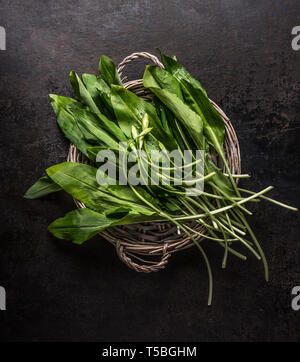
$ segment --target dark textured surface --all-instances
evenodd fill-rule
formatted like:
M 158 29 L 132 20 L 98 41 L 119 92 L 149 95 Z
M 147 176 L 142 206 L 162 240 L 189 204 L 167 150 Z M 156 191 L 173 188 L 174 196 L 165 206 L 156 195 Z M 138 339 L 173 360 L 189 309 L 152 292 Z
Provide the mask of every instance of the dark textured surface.
M 117 62 L 133 51 L 154 51 L 157 45 L 170 54 L 175 53 L 181 62 L 201 81 L 210 95 L 232 119 L 239 136 L 242 151 L 243 171 L 252 174 L 252 180 L 241 183 L 257 190 L 271 184 L 277 186 L 272 196 L 300 207 L 299 167 L 300 105 L 300 53 L 291 49 L 291 28 L 300 24 L 300 1 L 207 0 L 203 1 L 107 1 L 89 0 L 29 1 L 0 1 L 0 24 L 7 30 L 7 51 L 0 51 L 1 172 L 0 283 L 7 291 L 7 311 L 0 313 L 0 340 L 51 341 L 55 340 L 88 341 L 113 340 L 118 341 L 157 340 L 216 341 L 300 340 L 300 312 L 295 312 L 290 308 L 292 286 L 300 284 L 300 266 L 299 215 L 262 202 L 250 221 L 266 252 L 270 265 L 270 283 L 264 283 L 262 265 L 251 257 L 246 263 L 230 257 L 227 271 L 220 270 L 222 254 L 217 246 L 205 244 L 214 270 L 215 287 L 213 306 L 207 307 L 207 274 L 199 253 L 194 248 L 172 257 L 166 271 L 149 275 L 134 273 L 119 261 L 112 247 L 98 237 L 80 247 L 55 239 L 45 230 L 48 224 L 74 207 L 72 201 L 65 195 L 54 195 L 41 200 L 22 200 L 23 193 L 43 172 L 45 168 L 65 159 L 68 147 L 57 126 L 47 97 L 48 93 L 71 95 L 67 74 L 72 68 L 79 72 L 96 72 L 99 55 L 107 54 Z M 128 74 L 134 77 L 134 67 L 130 66 Z

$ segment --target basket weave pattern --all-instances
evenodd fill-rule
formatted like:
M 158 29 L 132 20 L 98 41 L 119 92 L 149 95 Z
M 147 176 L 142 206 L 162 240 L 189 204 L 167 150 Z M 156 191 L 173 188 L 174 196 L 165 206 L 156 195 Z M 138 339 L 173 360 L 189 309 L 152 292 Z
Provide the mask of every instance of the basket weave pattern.
M 183 234 L 179 234 L 176 226 L 171 224 L 151 223 L 143 223 L 114 227 L 100 233 L 102 237 L 114 245 L 120 259 L 131 268 L 138 272 L 143 272 L 147 273 L 159 271 L 165 267 L 171 254 L 185 249 L 194 245 L 190 238 Z M 237 174 L 241 173 L 240 151 L 237 137 L 234 129 L 230 121 L 223 111 L 212 101 L 210 101 L 223 118 L 225 126 L 225 138 L 224 147 L 225 155 L 232 173 Z M 163 68 L 163 66 L 156 56 L 145 52 L 131 54 L 127 57 L 119 64 L 117 69 L 121 77 L 124 69 L 129 63 L 138 58 L 144 58 L 156 65 Z M 142 79 L 125 82 L 126 78 L 122 78 L 124 87 L 130 90 L 143 99 L 149 100 L 149 96 L 150 92 L 144 88 Z M 75 146 L 71 144 L 67 160 L 74 162 L 87 162 L 83 155 L 79 152 Z M 196 222 L 191 222 L 191 227 L 201 233 L 206 233 L 206 228 Z M 85 208 L 84 204 L 74 199 L 78 208 Z M 202 237 L 197 234 L 193 234 L 194 238 L 199 241 Z

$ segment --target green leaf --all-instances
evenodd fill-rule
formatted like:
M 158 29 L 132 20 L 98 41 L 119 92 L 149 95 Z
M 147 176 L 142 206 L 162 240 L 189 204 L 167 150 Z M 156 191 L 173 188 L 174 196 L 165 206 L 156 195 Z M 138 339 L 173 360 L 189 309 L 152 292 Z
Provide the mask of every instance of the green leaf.
M 152 215 L 146 215 L 137 213 L 134 211 L 128 211 L 124 210 L 123 214 L 121 209 L 120 208 L 119 213 L 114 213 L 108 216 L 110 217 L 114 217 L 116 219 L 112 222 L 111 226 L 125 225 L 129 224 L 140 223 L 158 221 L 166 221 L 166 219 L 157 214 L 153 213 Z
M 92 98 L 94 102 L 100 110 L 102 105 L 100 101 L 99 93 L 97 88 L 98 80 L 96 75 L 84 73 L 83 75 L 82 73 L 82 79 L 87 90 Z
M 171 114 L 167 107 L 155 96 L 154 98 L 154 102 L 156 110 L 156 112 L 158 116 L 161 121 L 162 126 L 169 137 L 173 137 L 171 126 L 169 121 L 168 118 L 170 115 Z
M 199 82 L 194 79 L 176 59 L 169 58 L 162 54 L 162 60 L 167 70 L 173 74 L 176 79 L 180 82 L 184 97 L 189 106 L 202 117 L 204 126 L 204 134 L 209 143 L 216 151 L 221 158 L 229 175 L 230 180 L 237 196 L 241 196 L 237 188 L 224 153 L 223 147 L 225 132 L 225 126 L 221 115 L 218 113 L 209 100 L 206 93 Z
M 78 78 L 77 75 L 73 69 L 69 74 L 69 78 L 70 82 L 75 94 L 76 99 L 79 100 L 80 100 L 81 97 L 80 92 L 79 83 L 77 79 Z
M 98 81 L 96 86 L 103 104 L 104 104 L 106 109 L 108 109 L 111 115 L 113 121 L 116 118 L 114 112 L 111 100 L 111 89 L 103 79 L 100 79 L 98 76 Z
M 99 152 L 102 151 L 110 150 L 114 152 L 116 156 L 116 160 L 118 157 L 119 153 L 119 149 L 115 148 L 116 149 L 110 148 L 109 148 L 106 146 L 95 146 L 87 148 L 88 158 L 94 162 L 96 162 L 96 159 Z M 115 165 L 118 166 L 118 165 L 119 164 Z
M 83 108 L 76 105 L 71 105 L 68 109 L 75 119 L 82 133 L 87 141 L 91 144 L 105 145 L 114 148 L 118 148 L 118 142 L 107 132 L 100 127 L 102 127 L 106 129 L 109 128 L 106 122 L 110 122 L 103 114 L 101 119 L 88 110 Z M 101 121 L 104 120 L 104 122 Z
M 43 176 L 33 185 L 27 190 L 24 196 L 24 198 L 31 199 L 35 199 L 61 190 L 61 187 L 55 183 L 52 179 L 47 176 Z
M 111 98 L 114 110 L 118 123 L 120 127 L 128 138 L 131 138 L 132 125 L 137 129 L 138 133 L 142 132 L 142 120 L 147 112 L 149 119 L 149 128 L 152 128 L 152 131 L 148 138 L 152 148 L 159 149 L 157 140 L 161 142 L 170 150 L 177 149 L 177 144 L 168 134 L 163 128 L 157 114 L 154 106 L 140 98 L 130 91 L 122 87 L 113 85 L 112 88 Z
M 218 186 L 227 196 L 231 197 L 235 197 L 236 195 L 235 189 L 229 179 L 224 174 L 221 169 L 216 166 L 211 159 L 207 157 L 206 161 L 207 173 L 215 172 L 217 174 L 211 179 L 214 183 L 214 184 Z
M 185 150 L 185 146 L 181 136 L 178 129 L 176 125 L 175 118 L 174 114 L 165 106 L 165 104 L 160 101 L 158 97 L 157 98 L 156 95 L 154 100 L 156 109 L 158 116 L 161 120 L 162 125 L 170 137 L 174 137 L 177 143 L 181 150 Z
M 105 102 L 106 106 L 113 111 L 111 100 L 111 89 L 103 79 L 97 78 L 97 82 L 96 87 L 100 94 L 102 98 L 103 102 Z
M 110 99 L 110 87 L 106 84 L 104 80 L 92 74 L 86 74 L 86 73 L 82 75 L 83 83 L 79 77 L 74 71 L 70 71 L 70 80 L 77 99 L 78 99 L 86 105 L 88 106 L 91 111 L 97 114 L 101 112 L 103 106 L 106 106 L 106 110 L 111 112 L 112 110 Z M 101 94 L 105 95 L 101 100 Z
M 84 137 L 73 115 L 69 112 L 68 107 L 72 104 L 82 108 L 82 106 L 80 103 L 71 98 L 50 94 L 50 101 L 54 111 L 57 117 L 57 121 L 61 130 L 68 139 L 72 143 L 84 154 L 87 156 L 87 148 L 93 146 L 87 142 Z
M 220 115 L 208 99 L 206 92 L 198 81 L 192 77 L 188 71 L 176 60 L 161 53 L 162 62 L 168 72 L 169 72 L 177 79 L 181 86 L 185 101 L 196 113 L 200 115 L 203 121 L 204 133 L 208 141 L 220 155 L 223 154 L 223 146 L 225 131 L 224 121 Z
M 84 83 L 94 102 L 97 106 L 97 107 L 101 112 L 103 114 L 109 118 L 112 121 L 114 117 L 113 112 L 111 105 L 109 105 L 109 101 L 107 98 L 106 94 L 102 94 L 98 89 L 102 87 L 102 83 L 105 83 L 106 87 L 108 88 L 110 93 L 110 89 L 102 79 L 93 74 L 86 74 L 86 73 L 81 75 Z
M 51 179 L 63 188 L 67 192 L 93 210 L 103 212 L 111 212 L 120 207 L 126 207 L 130 210 L 147 215 L 154 214 L 151 208 L 145 206 L 140 200 L 130 189 L 128 185 L 121 186 L 117 185 L 117 186 L 110 185 L 104 186 L 98 184 L 96 177 L 97 169 L 91 166 L 83 164 L 70 162 L 65 162 L 51 167 L 46 170 L 47 173 Z
M 179 97 L 178 87 L 174 85 L 174 77 L 169 73 L 159 67 L 153 66 L 146 66 L 146 68 L 143 79 L 143 83 L 145 87 L 150 89 L 174 114 L 177 118 L 186 128 L 199 149 L 204 149 L 203 130 L 203 119 L 181 100 Z M 169 87 L 165 87 L 167 83 Z
M 162 62 L 166 70 L 172 74 L 178 81 L 185 80 L 187 81 L 195 87 L 203 92 L 203 94 L 207 96 L 207 94 L 200 82 L 193 77 L 191 75 L 177 60 L 175 56 L 169 57 L 164 54 L 160 51 Z
M 121 142 L 125 142 L 126 138 L 121 130 L 115 123 L 110 120 L 103 114 L 100 111 L 93 99 L 91 95 L 85 87 L 83 83 L 76 73 L 73 70 L 70 74 L 70 79 L 73 79 L 74 84 L 76 81 L 76 86 L 73 86 L 74 90 L 78 90 L 79 98 L 84 104 L 88 106 L 89 110 L 93 113 L 96 114 L 99 119 L 99 125 L 107 131 L 109 132 Z
M 57 238 L 69 240 L 77 244 L 81 244 L 94 236 L 100 232 L 104 231 L 106 228 L 114 226 L 135 223 L 139 223 L 154 220 L 163 220 L 160 216 L 156 215 L 148 216 L 129 211 L 121 207 L 120 207 L 117 212 L 108 216 L 94 211 L 90 209 L 86 208 L 71 211 L 62 218 L 57 219 L 48 226 L 48 230 Z
M 75 71 L 71 71 L 70 74 L 70 81 L 77 98 L 79 100 L 87 106 L 88 106 L 91 111 L 97 114 L 101 113 L 99 109 L 93 99 L 91 95 L 86 88 L 80 78 L 76 73 Z
M 102 79 L 110 86 L 113 84 L 122 86 L 122 84 L 121 80 L 114 63 L 109 57 L 102 55 L 99 64 L 99 72 Z
M 219 155 L 223 154 L 223 146 L 225 134 L 225 127 L 223 119 L 214 107 L 206 96 L 203 96 L 203 93 L 184 80 L 181 81 L 181 82 L 185 100 L 191 107 L 192 109 L 200 115 L 203 120 L 204 128 L 204 133 L 210 145 L 217 151 Z
M 48 226 L 48 230 L 57 238 L 71 240 L 75 243 L 80 244 L 94 236 L 103 230 L 111 225 L 114 220 L 106 217 L 105 215 L 96 212 L 86 208 L 75 210 L 68 213 L 62 218 L 58 218 Z

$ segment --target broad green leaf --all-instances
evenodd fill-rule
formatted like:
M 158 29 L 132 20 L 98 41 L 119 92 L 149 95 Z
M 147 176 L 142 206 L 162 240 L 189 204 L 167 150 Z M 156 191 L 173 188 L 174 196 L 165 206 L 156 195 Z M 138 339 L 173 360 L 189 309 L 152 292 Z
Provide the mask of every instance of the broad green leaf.
M 57 121 L 61 130 L 68 139 L 72 143 L 84 154 L 87 156 L 87 148 L 92 146 L 92 144 L 89 144 L 85 139 L 73 115 L 69 112 L 68 107 L 72 104 L 82 108 L 82 106 L 80 103 L 71 98 L 50 94 L 50 101 L 54 111 L 57 117 Z
M 183 141 L 178 129 L 176 125 L 175 118 L 174 114 L 165 106 L 165 104 L 160 101 L 158 97 L 155 96 L 155 100 L 154 98 L 156 109 L 158 116 L 161 120 L 162 125 L 170 137 L 174 137 L 177 143 L 181 150 L 183 150 L 186 148 Z
M 78 79 L 78 77 L 75 71 L 73 69 L 69 74 L 69 79 L 72 87 L 75 94 L 76 99 L 80 101 L 81 99 L 80 89 Z
M 75 71 L 71 71 L 70 74 L 70 81 L 77 98 L 78 99 L 87 106 L 89 107 L 90 111 L 91 111 L 96 114 L 101 113 L 99 109 L 93 99 L 91 95 L 86 88 L 80 78 Z
M 76 96 L 76 98 L 89 107 L 90 110 L 96 114 L 100 112 L 98 108 L 91 95 L 86 88 L 80 78 L 76 73 L 75 71 L 71 71 L 70 74 L 70 81 Z
M 113 109 L 111 101 L 111 89 L 104 80 L 99 77 L 101 76 L 97 76 L 90 74 L 83 74 L 82 77 L 85 84 L 94 101 L 97 105 L 101 112 L 105 114 L 110 120 L 114 120 L 115 118 Z
M 157 114 L 154 106 L 140 98 L 130 91 L 122 87 L 113 85 L 112 88 L 111 98 L 114 110 L 119 125 L 127 137 L 131 137 L 132 126 L 135 126 L 139 134 L 142 130 L 142 120 L 147 112 L 149 119 L 149 127 L 153 129 L 148 138 L 151 147 L 159 149 L 157 145 L 158 144 L 157 140 L 163 143 L 167 149 L 172 150 L 177 149 L 176 143 L 167 133 L 163 128 Z
M 111 106 L 107 103 L 107 99 L 105 95 L 105 97 L 100 93 L 99 89 L 102 85 L 99 85 L 100 81 L 100 78 L 93 74 L 88 74 L 84 73 L 86 74 L 82 74 L 82 79 L 95 104 L 96 104 L 101 113 L 105 115 L 111 120 L 114 118 L 113 115 L 113 111 Z M 105 83 L 102 79 L 101 82 Z M 109 88 L 107 85 L 106 86 Z
M 80 78 L 75 71 L 70 71 L 70 81 L 74 91 L 77 99 L 78 99 L 89 107 L 91 111 L 97 114 L 100 112 L 101 114 L 101 107 L 102 103 L 98 99 L 99 91 L 106 94 L 105 101 L 109 107 L 110 88 L 103 79 L 94 75 L 90 74 L 86 74 L 86 73 L 82 75 L 83 83 Z
M 120 207 L 126 207 L 130 210 L 148 215 L 154 214 L 153 213 L 152 209 L 144 205 L 136 195 L 130 190 L 129 186 L 123 186 L 113 187 L 112 192 L 110 191 L 111 185 L 105 186 L 99 185 L 96 178 L 97 169 L 91 166 L 83 164 L 70 162 L 65 162 L 51 167 L 46 170 L 46 171 L 50 178 L 75 198 L 84 203 L 87 207 L 100 212 L 111 212 Z M 130 192 L 130 199 L 128 196 Z
M 70 74 L 70 79 L 72 79 L 72 84 L 77 83 L 73 87 L 75 92 L 77 91 L 79 95 L 79 99 L 86 105 L 87 105 L 89 109 L 92 113 L 96 114 L 99 119 L 99 125 L 103 128 L 110 133 L 121 142 L 126 141 L 126 138 L 121 130 L 114 122 L 110 120 L 103 114 L 101 112 L 94 101 L 91 95 L 85 87 L 83 83 L 77 74 L 73 70 Z
M 118 73 L 115 64 L 109 57 L 102 55 L 99 64 L 99 72 L 102 79 L 110 86 L 113 84 L 122 86 L 122 82 Z
M 207 157 L 206 161 L 207 173 L 215 172 L 217 174 L 211 179 L 227 196 L 231 197 L 235 197 L 236 195 L 235 191 L 231 182 L 224 174 L 221 169 L 216 166 L 211 159 Z
M 162 126 L 169 137 L 173 137 L 172 131 L 168 120 L 169 113 L 170 113 L 166 106 L 155 96 L 154 98 L 154 102 L 156 110 L 156 112 L 158 116 L 161 121 Z
M 31 199 L 35 199 L 61 190 L 61 187 L 55 183 L 52 179 L 47 176 L 43 176 L 34 184 L 27 190 L 24 196 L 24 198 Z
M 223 154 L 223 147 L 225 132 L 225 127 L 223 119 L 214 107 L 206 96 L 203 96 L 202 92 L 195 88 L 190 84 L 183 79 L 181 82 L 184 95 L 186 103 L 190 105 L 193 110 L 200 115 L 203 120 L 204 129 L 203 130 L 206 137 L 209 143 L 220 155 Z
M 102 101 L 106 108 L 107 109 L 109 110 L 112 116 L 113 121 L 114 120 L 116 119 L 113 108 L 111 100 L 111 89 L 104 80 L 98 77 L 98 81 L 96 86 Z
M 76 120 L 80 129 L 84 136 L 87 141 L 92 144 L 96 144 L 105 145 L 114 148 L 118 148 L 118 142 L 107 132 L 99 126 L 102 126 L 101 121 L 98 117 L 88 110 L 82 108 L 75 105 L 70 105 L 69 110 L 70 112 Z
M 190 106 L 193 109 L 202 117 L 204 126 L 204 134 L 209 143 L 216 151 L 221 158 L 229 175 L 230 180 L 237 196 L 240 196 L 233 178 L 224 153 L 223 147 L 225 132 L 225 128 L 223 120 L 219 113 L 218 113 L 209 100 L 206 93 L 199 82 L 194 79 L 180 64 L 177 60 L 162 55 L 162 60 L 167 70 L 171 72 L 178 81 L 180 81 L 185 100 Z
M 203 120 L 204 133 L 208 140 L 208 141 L 215 149 L 219 154 L 223 153 L 223 145 L 225 132 L 224 121 L 220 115 L 208 99 L 206 92 L 198 81 L 192 77 L 188 71 L 176 60 L 161 53 L 162 62 L 168 72 L 169 72 L 179 81 L 184 97 L 185 101 L 194 111 L 200 115 Z
M 174 92 L 171 91 L 174 83 L 174 77 L 169 73 L 159 67 L 153 66 L 146 66 L 146 68 L 143 79 L 143 83 L 145 87 L 150 89 L 174 114 L 177 118 L 186 128 L 199 149 L 204 149 L 203 130 L 203 119 L 196 113 L 179 98 L 178 93 L 178 88 L 174 88 Z M 168 83 L 168 91 L 166 88 L 167 79 L 171 79 Z
M 57 219 L 48 226 L 48 230 L 56 237 L 62 239 L 71 240 L 75 243 L 80 244 L 94 236 L 105 229 L 111 225 L 114 219 L 108 218 L 104 215 L 96 212 L 86 208 L 75 210 L 68 213 L 63 217 Z
M 147 69 L 151 74 L 155 81 L 159 87 L 169 92 L 173 93 L 179 98 L 183 101 L 183 96 L 180 84 L 176 78 L 171 74 L 165 70 L 157 66 L 146 66 L 145 72 Z
M 172 74 L 177 80 L 185 80 L 192 84 L 194 87 L 202 91 L 204 95 L 208 96 L 207 95 L 206 91 L 205 91 L 200 82 L 193 77 L 191 75 L 177 60 L 175 56 L 169 57 L 164 54 L 160 51 L 162 62 L 166 70 Z
M 114 152 L 114 153 L 116 157 L 116 167 L 118 167 L 118 161 L 120 150 L 121 149 L 115 148 L 109 148 L 106 146 L 92 146 L 87 149 L 88 157 L 88 158 L 94 162 L 96 162 L 96 160 L 97 156 L 100 151 L 106 151 L 108 150 Z M 123 152 L 124 152 L 124 150 L 120 151 Z M 128 153 L 127 154 L 128 156 Z
M 83 74 L 82 75 L 82 79 L 85 86 L 87 90 L 92 98 L 94 102 L 100 110 L 102 105 L 100 101 L 99 94 L 99 93 L 96 86 L 98 82 L 97 76 L 93 74 L 89 74 L 85 73 Z
M 107 188 L 111 195 L 118 197 L 131 202 L 134 203 L 141 203 L 141 201 L 131 189 L 130 187 L 121 185 L 109 185 Z M 157 205 L 159 201 L 155 199 L 144 189 L 140 186 L 135 186 L 135 190 L 137 190 L 140 195 L 145 199 L 155 205 Z
M 82 209 L 74 210 L 68 213 L 62 218 L 57 219 L 48 226 L 48 230 L 57 238 L 69 240 L 77 244 L 81 244 L 109 227 L 120 225 L 144 222 L 154 220 L 156 221 L 164 219 L 157 215 L 148 216 L 140 214 L 120 208 L 117 213 L 110 215 L 106 215 L 99 213 L 87 208 Z
M 158 221 L 163 221 L 167 220 L 165 219 L 159 215 L 154 213 L 151 215 L 146 215 L 137 213 L 134 211 L 127 211 L 122 213 L 114 213 L 110 215 L 108 215 L 108 217 L 116 219 L 112 222 L 111 226 L 116 226 L 130 224 L 149 222 Z M 120 208 L 119 212 L 123 210 L 121 209 Z
M 117 156 L 118 152 L 118 149 L 115 149 L 107 148 L 107 146 L 92 146 L 94 147 L 89 147 L 87 150 L 89 159 L 93 161 L 93 162 L 97 162 L 96 161 L 97 156 L 100 151 L 112 150 Z
M 113 111 L 111 100 L 111 89 L 103 79 L 99 78 L 97 78 L 97 82 L 96 87 L 100 94 L 107 107 Z

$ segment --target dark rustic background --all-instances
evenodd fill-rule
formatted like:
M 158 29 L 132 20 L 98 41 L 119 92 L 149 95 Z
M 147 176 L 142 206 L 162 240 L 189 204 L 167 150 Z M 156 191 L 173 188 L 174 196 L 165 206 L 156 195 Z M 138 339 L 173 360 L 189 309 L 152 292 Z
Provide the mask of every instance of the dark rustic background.
M 216 245 L 204 243 L 213 265 L 215 285 L 213 307 L 207 307 L 207 275 L 201 256 L 194 248 L 172 257 L 166 271 L 149 275 L 135 273 L 119 261 L 112 246 L 98 237 L 81 246 L 55 239 L 45 230 L 48 224 L 74 207 L 71 199 L 62 194 L 31 201 L 21 198 L 25 191 L 44 171 L 46 167 L 65 160 L 68 144 L 59 131 L 48 100 L 48 94 L 72 95 L 67 76 L 71 69 L 81 72 L 96 72 L 100 54 L 106 54 L 118 62 L 134 51 L 154 52 L 157 45 L 168 54 L 176 54 L 179 59 L 204 86 L 210 95 L 232 119 L 240 140 L 243 171 L 251 174 L 253 178 L 242 185 L 258 190 L 271 184 L 275 186 L 274 197 L 300 207 L 299 173 L 300 53 L 291 49 L 291 29 L 300 23 L 300 1 L 209 0 L 125 1 L 83 0 L 34 1 L 12 0 L 0 2 L 0 24 L 7 30 L 7 51 L 0 51 L 1 186 L 0 251 L 0 284 L 7 289 L 7 312 L 0 311 L 0 339 L 12 341 L 109 341 L 169 340 L 178 341 L 266 341 L 300 340 L 300 313 L 291 309 L 291 287 L 300 284 L 299 214 L 262 202 L 250 221 L 264 248 L 270 264 L 270 283 L 264 283 L 262 265 L 250 256 L 247 263 L 230 257 L 227 271 L 221 270 L 222 253 Z M 128 68 L 130 78 L 136 77 L 135 66 Z M 138 64 L 139 76 L 145 64 Z

